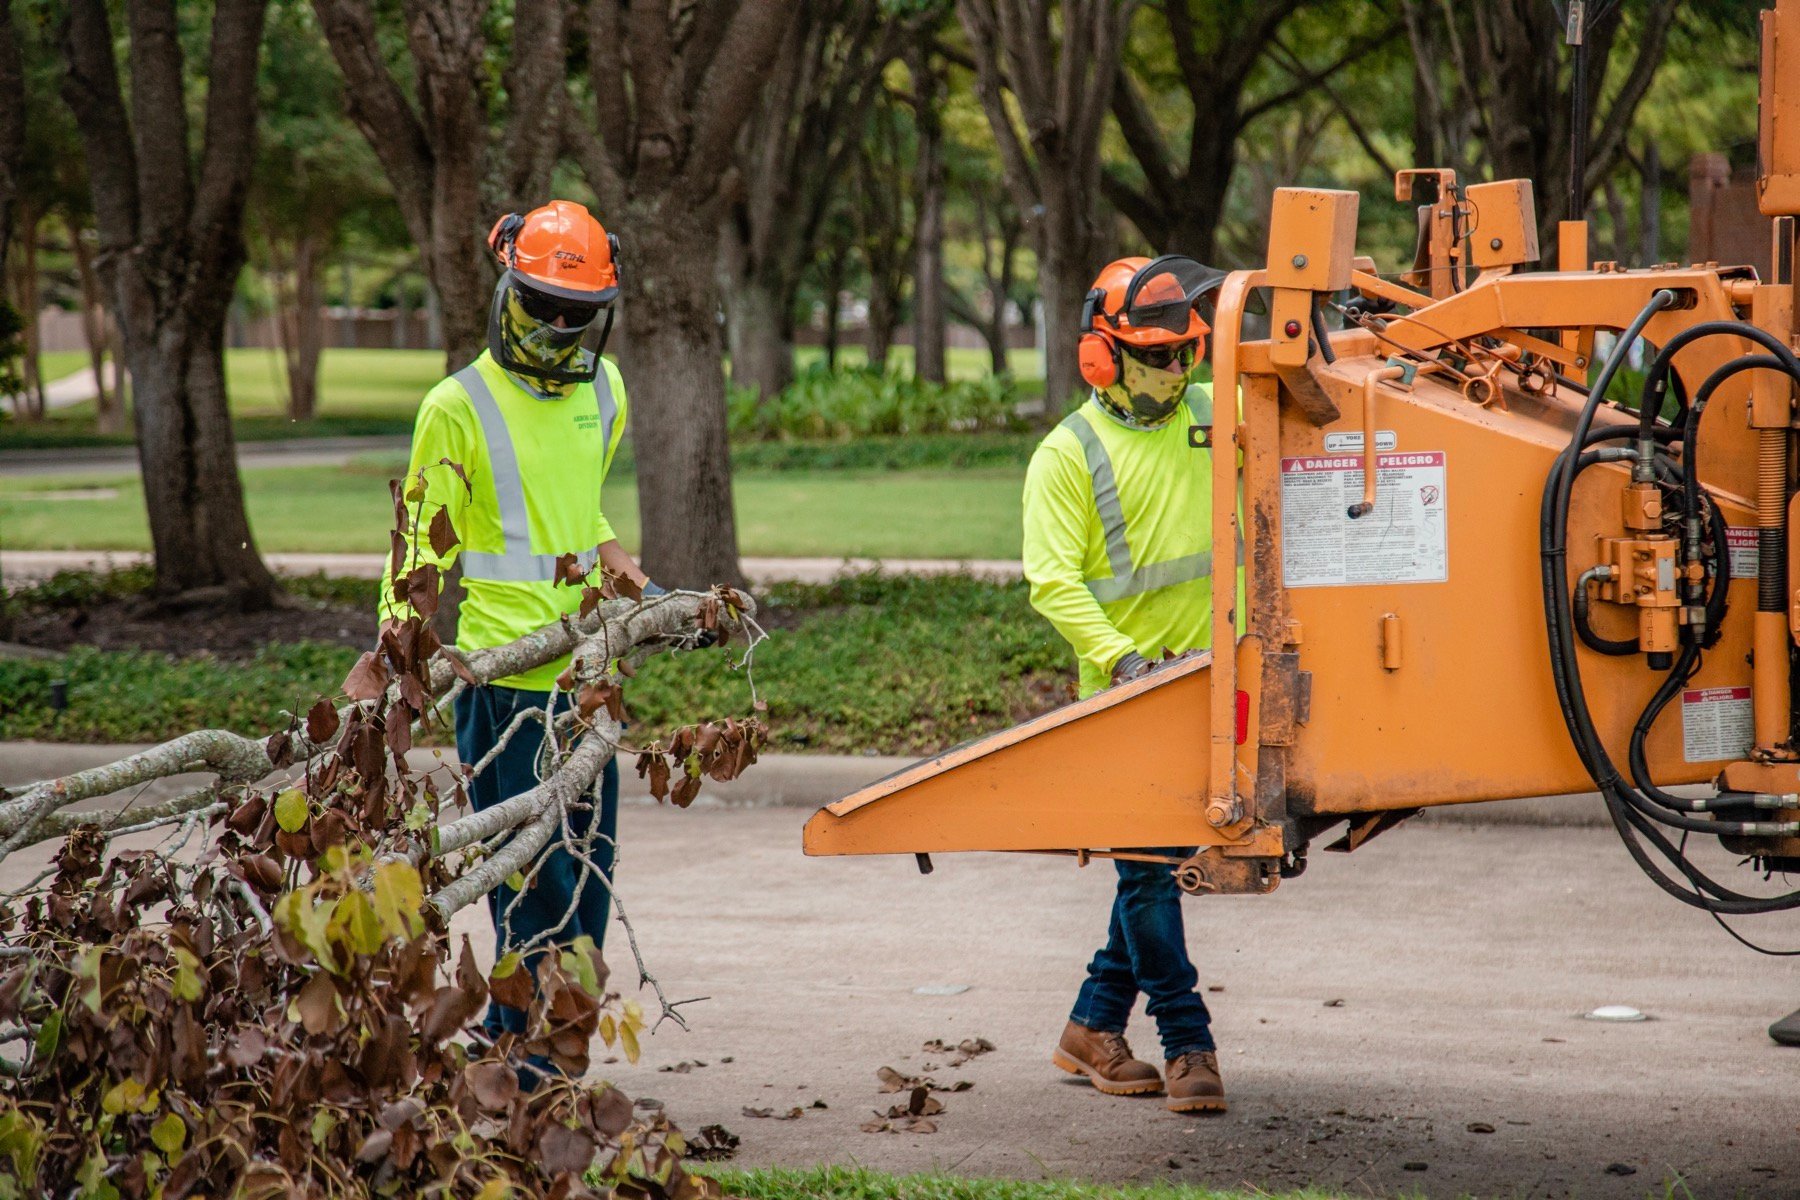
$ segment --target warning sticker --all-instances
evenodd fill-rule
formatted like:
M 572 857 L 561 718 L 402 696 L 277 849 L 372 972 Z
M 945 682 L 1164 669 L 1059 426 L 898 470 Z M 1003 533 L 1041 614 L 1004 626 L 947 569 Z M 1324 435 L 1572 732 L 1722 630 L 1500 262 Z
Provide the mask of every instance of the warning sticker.
M 1360 431 L 1326 433 L 1324 440 L 1324 448 L 1327 454 L 1360 453 L 1364 448 L 1365 435 Z M 1391 451 L 1397 447 L 1397 437 L 1394 430 L 1379 430 L 1376 434 L 1376 448 L 1378 452 Z
M 1363 459 L 1361 455 L 1295 457 L 1282 459 L 1283 574 L 1286 587 L 1305 587 L 1392 583 L 1444 582 L 1448 579 L 1447 548 L 1446 453 L 1439 451 L 1378 454 L 1376 509 L 1353 520 L 1347 509 L 1363 499 Z
M 1757 578 L 1759 566 L 1758 535 L 1756 529 L 1745 527 L 1727 527 L 1730 579 Z
M 1691 763 L 1737 759 L 1747 756 L 1753 744 L 1753 712 L 1750 686 L 1685 690 L 1682 695 L 1683 739 L 1684 761 Z

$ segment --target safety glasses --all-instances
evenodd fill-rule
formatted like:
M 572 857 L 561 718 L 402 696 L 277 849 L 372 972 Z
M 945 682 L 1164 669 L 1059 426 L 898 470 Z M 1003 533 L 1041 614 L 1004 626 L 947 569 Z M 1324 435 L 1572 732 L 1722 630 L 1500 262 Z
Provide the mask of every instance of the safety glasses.
M 1196 358 L 1197 342 L 1189 341 L 1150 346 L 1127 345 L 1124 350 L 1143 365 L 1153 368 L 1166 370 L 1178 366 L 1183 372 L 1191 369 Z
M 520 285 L 516 290 L 518 302 L 528 317 L 547 325 L 553 325 L 560 319 L 567 330 L 583 329 L 593 322 L 600 310 L 600 305 L 567 300 Z

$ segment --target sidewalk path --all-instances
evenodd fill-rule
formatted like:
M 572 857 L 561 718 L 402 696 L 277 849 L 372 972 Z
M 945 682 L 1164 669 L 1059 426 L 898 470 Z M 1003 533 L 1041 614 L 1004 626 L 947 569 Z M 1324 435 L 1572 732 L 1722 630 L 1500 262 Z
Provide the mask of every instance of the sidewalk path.
M 90 366 L 46 383 L 44 388 L 46 409 L 52 411 L 69 408 L 98 397 L 98 377 Z M 0 396 L 0 406 L 15 412 L 22 397 L 13 395 Z M 117 364 L 108 364 L 111 368 L 110 391 L 118 388 L 122 372 Z
M 407 435 L 388 436 L 352 436 L 240 442 L 236 450 L 240 469 L 267 467 L 342 466 L 355 459 L 374 454 L 390 454 L 403 463 L 411 442 Z M 0 450 L 0 476 L 63 475 L 135 475 L 140 471 L 136 448 L 131 446 L 18 450 Z
M 1021 563 L 1011 560 L 984 560 L 744 557 L 740 560 L 751 583 L 757 585 L 778 581 L 824 583 L 845 574 L 878 570 L 888 574 L 935 575 L 970 573 L 980 577 L 1008 581 L 1022 578 Z M 0 550 L 0 575 L 9 587 L 47 578 L 58 571 L 128 566 L 148 561 L 148 553 L 136 551 L 39 551 Z M 263 556 L 276 572 L 302 575 L 322 572 L 328 576 L 378 579 L 386 557 L 372 554 L 272 553 Z

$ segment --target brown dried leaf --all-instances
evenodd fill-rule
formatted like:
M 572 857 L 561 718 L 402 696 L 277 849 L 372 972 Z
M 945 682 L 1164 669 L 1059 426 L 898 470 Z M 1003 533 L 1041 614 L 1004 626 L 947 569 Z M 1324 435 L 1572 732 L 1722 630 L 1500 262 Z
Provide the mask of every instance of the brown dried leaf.
M 408 573 L 406 577 L 406 600 L 424 621 L 429 621 L 435 614 L 439 605 L 440 584 L 438 567 L 432 563 L 423 563 Z
M 439 459 L 439 465 L 447 466 L 463 483 L 468 494 L 472 497 L 472 486 L 462 464 L 454 461 L 446 457 Z
M 331 976 L 321 971 L 311 977 L 298 993 L 295 1002 L 303 1026 L 308 1034 L 316 1036 L 330 1033 L 336 1029 L 341 1020 L 335 984 Z
M 700 791 L 702 784 L 700 777 L 688 775 L 684 772 L 671 791 L 671 800 L 677 807 L 685 809 L 689 807 Z
M 595 1142 L 585 1131 L 554 1123 L 547 1126 L 539 1136 L 537 1151 L 539 1163 L 544 1171 L 553 1176 L 563 1172 L 583 1173 L 592 1165 L 597 1147 Z
M 669 791 L 670 766 L 666 757 L 660 752 L 652 750 L 639 753 L 637 760 L 637 772 L 640 778 L 647 779 L 651 793 L 660 803 L 668 797 Z
M 272 765 L 278 770 L 291 765 L 294 760 L 291 734 L 283 731 L 270 736 L 265 743 L 265 752 Z
M 451 645 L 441 645 L 438 651 L 450 664 L 453 672 L 461 681 L 470 686 L 479 686 L 479 681 L 461 652 Z
M 306 721 L 308 739 L 316 745 L 322 745 L 335 735 L 339 727 L 339 719 L 335 707 L 328 698 L 321 697 L 309 710 Z
M 876 1073 L 880 1085 L 878 1089 L 881 1093 L 896 1093 L 909 1090 L 919 1086 L 923 1082 L 919 1079 L 903 1075 L 889 1066 L 882 1066 Z
M 585 587 L 582 592 L 582 596 L 578 615 L 584 619 L 592 615 L 597 609 L 605 597 L 601 589 L 592 587 Z
M 579 556 L 572 551 L 558 556 L 555 564 L 554 577 L 555 583 L 560 586 L 579 586 L 587 579 L 588 571 L 580 566 Z
M 431 519 L 428 531 L 429 542 L 435 555 L 441 559 L 459 543 L 460 539 L 445 508 L 439 507 Z
M 365 651 L 346 678 L 342 690 L 350 699 L 358 701 L 373 701 L 382 696 L 390 680 L 389 670 L 385 662 L 373 651 Z

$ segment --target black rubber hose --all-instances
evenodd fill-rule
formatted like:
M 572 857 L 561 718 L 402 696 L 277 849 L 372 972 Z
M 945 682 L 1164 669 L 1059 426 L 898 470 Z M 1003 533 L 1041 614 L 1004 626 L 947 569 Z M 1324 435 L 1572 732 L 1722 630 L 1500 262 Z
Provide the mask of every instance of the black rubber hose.
M 1578 666 L 1565 627 L 1570 605 L 1566 567 L 1567 510 L 1580 455 L 1579 448 L 1585 445 L 1597 409 L 1632 345 L 1656 313 L 1677 303 L 1677 296 L 1668 289 L 1656 291 L 1616 343 L 1584 405 L 1570 441 L 1571 448 L 1559 455 L 1551 471 L 1540 515 L 1540 560 L 1551 670 L 1559 704 L 1574 747 L 1597 785 L 1605 792 L 1624 784 L 1595 731 L 1579 682 Z
M 1313 334 L 1325 363 L 1332 364 L 1336 361 L 1324 320 L 1322 303 L 1318 294 L 1314 292 L 1311 307 L 1311 321 Z
M 1699 513 L 1700 501 L 1698 429 L 1705 410 L 1717 389 L 1736 375 L 1755 369 L 1787 371 L 1786 362 L 1774 355 L 1755 355 L 1736 359 L 1718 368 L 1704 380 L 1685 413 L 1682 424 L 1683 468 L 1683 493 L 1687 516 L 1691 519 Z M 1777 581 L 1778 593 L 1771 596 L 1761 594 L 1769 590 L 1769 580 L 1759 578 L 1759 606 L 1766 611 L 1786 611 L 1785 579 Z M 1794 375 L 1793 381 L 1800 385 L 1800 375 Z M 1777 606 L 1772 609 L 1764 606 L 1771 601 Z

